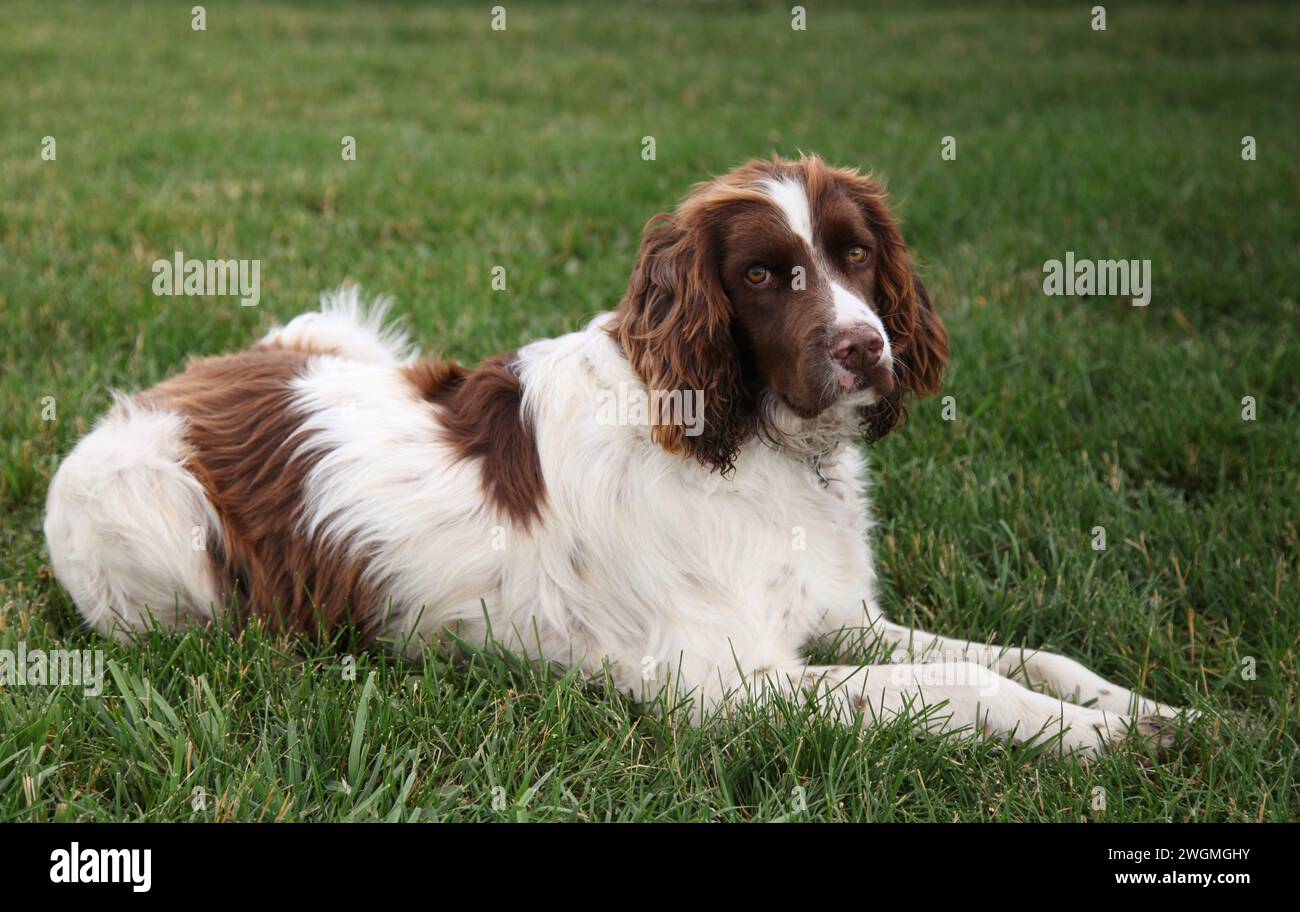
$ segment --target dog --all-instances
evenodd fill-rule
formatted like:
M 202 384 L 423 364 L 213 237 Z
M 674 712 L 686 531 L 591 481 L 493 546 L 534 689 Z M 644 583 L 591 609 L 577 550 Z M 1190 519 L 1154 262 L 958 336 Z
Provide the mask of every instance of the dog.
M 639 700 L 670 684 L 707 710 L 780 695 L 809 699 L 847 725 L 875 724 L 906 714 L 920 730 L 1025 741 L 1047 737 L 1055 750 L 1096 756 L 1134 732 L 1165 744 L 1179 710 L 1137 695 L 1061 655 L 947 638 L 890 622 L 879 605 L 862 440 L 878 441 L 901 423 L 909 402 L 939 391 L 949 340 L 877 180 L 805 155 L 757 161 L 697 186 L 676 209 L 648 222 L 624 297 L 580 331 L 528 345 L 469 370 L 452 361 L 424 359 L 352 286 L 323 297 L 321 310 L 298 316 L 243 353 L 193 360 L 182 373 L 134 396 L 123 396 L 64 460 L 49 489 L 45 530 L 54 572 L 92 628 L 120 639 L 153 625 L 176 631 L 207 624 L 223 612 L 241 623 L 256 617 L 274 630 L 318 635 L 346 627 L 413 653 L 451 638 L 504 643 L 521 654 L 604 677 Z M 892 652 L 883 664 L 808 665 L 806 648 L 858 631 Z

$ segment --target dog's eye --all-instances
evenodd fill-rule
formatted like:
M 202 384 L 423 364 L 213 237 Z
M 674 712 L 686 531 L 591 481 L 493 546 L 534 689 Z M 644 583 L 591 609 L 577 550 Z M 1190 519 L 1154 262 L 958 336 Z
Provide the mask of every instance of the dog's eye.
M 850 263 L 857 265 L 861 265 L 866 262 L 868 255 L 868 251 L 863 246 L 855 245 L 848 248 L 846 255 Z
M 754 265 L 749 268 L 745 274 L 746 281 L 757 287 L 766 285 L 772 279 L 772 273 L 766 266 L 760 265 Z

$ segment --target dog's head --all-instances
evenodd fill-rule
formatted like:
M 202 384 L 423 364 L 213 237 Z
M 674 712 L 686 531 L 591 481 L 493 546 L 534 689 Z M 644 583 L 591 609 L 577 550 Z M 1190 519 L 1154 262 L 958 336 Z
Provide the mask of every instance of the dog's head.
M 731 468 L 740 445 L 777 411 L 797 422 L 826 424 L 833 417 L 875 441 L 902 419 L 906 396 L 937 393 L 947 356 L 947 335 L 918 276 L 879 183 L 854 171 L 829 167 L 819 157 L 806 157 L 750 163 L 723 177 L 698 185 L 673 214 L 659 214 L 648 224 L 627 292 L 609 329 L 625 348 L 632 366 L 652 391 L 703 391 L 703 433 L 690 437 L 681 423 L 661 418 L 652 432 L 660 445 L 725 471 Z

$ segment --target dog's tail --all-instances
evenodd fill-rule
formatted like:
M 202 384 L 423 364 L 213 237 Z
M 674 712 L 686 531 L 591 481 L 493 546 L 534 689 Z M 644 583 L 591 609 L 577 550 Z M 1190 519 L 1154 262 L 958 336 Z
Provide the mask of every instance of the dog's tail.
M 400 325 L 387 319 L 393 300 L 380 295 L 366 301 L 358 285 L 343 285 L 336 290 L 322 294 L 320 310 L 299 315 L 284 326 L 277 326 L 256 344 L 258 348 L 280 348 L 322 354 L 333 354 L 353 360 L 377 364 L 410 362 L 418 354 Z

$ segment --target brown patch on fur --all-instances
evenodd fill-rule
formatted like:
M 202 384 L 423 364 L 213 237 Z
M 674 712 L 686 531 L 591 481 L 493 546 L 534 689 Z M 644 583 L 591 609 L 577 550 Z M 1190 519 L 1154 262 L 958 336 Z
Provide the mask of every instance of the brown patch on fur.
M 494 507 L 525 528 L 539 518 L 547 495 L 534 430 L 522 413 L 522 387 L 514 367 L 515 355 L 506 353 L 485 362 L 472 372 L 453 362 L 422 361 L 402 369 L 420 397 L 436 405 L 442 434 L 461 460 L 479 460 L 483 493 Z
M 374 634 L 381 605 L 378 596 L 362 582 L 364 563 L 348 556 L 343 548 L 304 537 L 298 524 L 304 500 L 304 479 L 315 463 L 311 452 L 297 454 L 301 417 L 292 409 L 292 380 L 301 373 L 310 356 L 307 352 L 264 346 L 246 353 L 193 361 L 185 372 L 161 383 L 137 397 L 141 403 L 180 412 L 187 420 L 186 438 L 193 450 L 186 464 L 203 485 L 221 523 L 224 552 L 212 556 L 223 598 L 232 601 L 240 620 L 261 617 L 274 630 L 316 635 L 350 627 L 367 639 Z
M 434 400 L 443 393 L 446 388 L 455 387 L 462 382 L 470 372 L 455 361 L 438 361 L 422 360 L 406 366 L 400 370 L 406 379 L 415 389 L 421 399 Z

